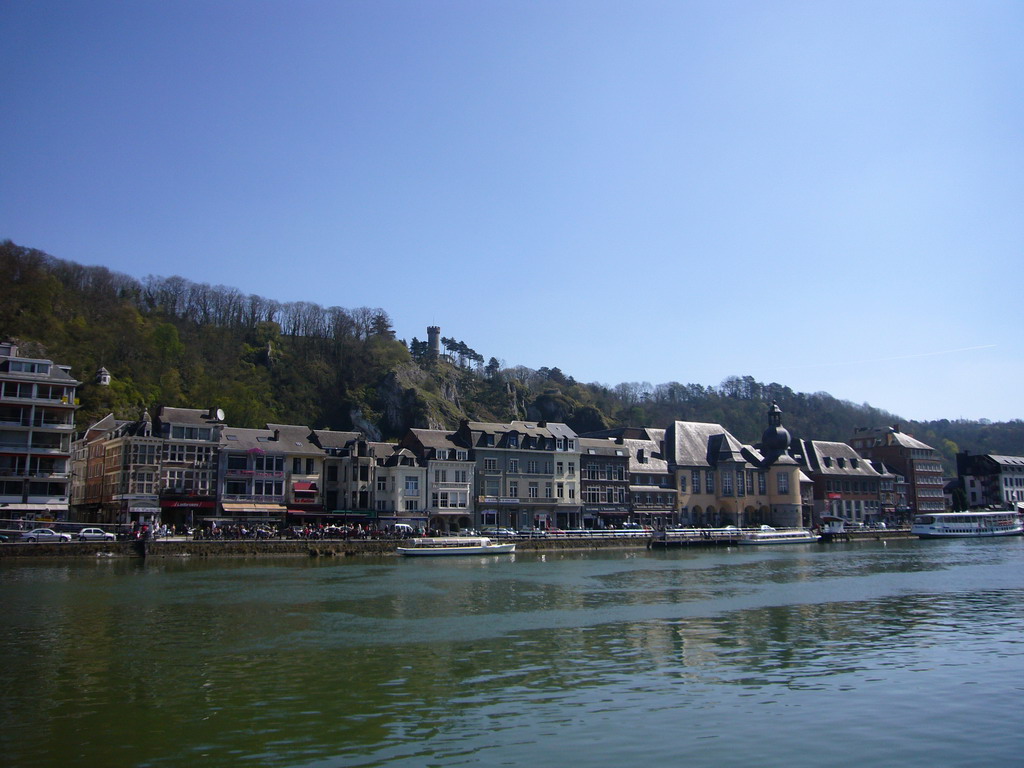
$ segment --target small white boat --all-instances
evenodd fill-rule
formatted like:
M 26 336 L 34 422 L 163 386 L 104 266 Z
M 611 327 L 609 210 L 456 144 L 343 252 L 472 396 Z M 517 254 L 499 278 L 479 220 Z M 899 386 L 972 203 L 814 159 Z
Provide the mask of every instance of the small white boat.
M 916 516 L 910 532 L 920 538 L 957 538 L 1006 536 L 1021 535 L 1024 530 L 1020 516 L 1011 510 L 997 511 L 934 513 Z
M 515 551 L 516 544 L 512 542 L 495 543 L 485 537 L 431 537 L 405 540 L 396 550 L 399 554 L 407 556 L 439 556 L 462 555 L 491 555 L 511 553 Z
M 808 530 L 802 528 L 778 530 L 769 526 L 763 526 L 758 530 L 742 531 L 738 540 L 739 545 L 765 545 L 813 543 L 818 541 L 820 537 Z

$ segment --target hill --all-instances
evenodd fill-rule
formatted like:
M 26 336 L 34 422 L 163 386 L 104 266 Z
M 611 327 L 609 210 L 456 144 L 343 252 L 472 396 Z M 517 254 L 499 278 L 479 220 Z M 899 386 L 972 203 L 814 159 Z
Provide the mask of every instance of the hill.
M 143 281 L 99 267 L 86 267 L 7 241 L 0 243 L 0 268 L 8 283 L 0 310 L 0 337 L 19 339 L 23 352 L 68 364 L 83 383 L 78 424 L 86 425 L 108 413 L 129 419 L 156 405 L 223 408 L 233 425 L 255 427 L 271 422 L 340 429 L 358 428 L 383 438 L 398 437 L 411 427 L 454 428 L 460 419 L 503 421 L 519 418 L 564 421 L 580 433 L 625 425 L 663 427 L 674 420 L 719 422 L 743 441 L 756 442 L 764 428 L 766 408 L 774 400 L 784 410 L 786 426 L 795 437 L 847 441 L 856 427 L 901 423 L 901 428 L 940 450 L 950 471 L 957 450 L 1024 455 L 1024 421 L 1000 423 L 952 421 L 911 422 L 874 407 L 839 400 L 826 393 L 798 393 L 779 383 L 761 383 L 748 376 L 731 376 L 718 385 L 625 382 L 612 387 L 578 382 L 557 367 L 538 369 L 502 365 L 496 357 L 485 358 L 462 341 L 445 337 L 441 354 L 433 354 L 425 342 L 397 340 L 385 309 L 325 307 L 305 302 L 284 303 L 221 286 L 194 283 L 183 278 L 150 276 Z M 93 375 L 102 365 L 114 376 L 109 388 L 93 384 Z

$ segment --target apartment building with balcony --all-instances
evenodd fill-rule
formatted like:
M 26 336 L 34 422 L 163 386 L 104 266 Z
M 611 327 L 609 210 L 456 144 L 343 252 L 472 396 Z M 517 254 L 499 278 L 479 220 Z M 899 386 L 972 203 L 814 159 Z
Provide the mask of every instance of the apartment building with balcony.
M 605 487 L 605 499 L 608 490 L 624 500 L 625 512 L 616 513 L 605 510 L 597 527 L 617 527 L 627 522 L 649 525 L 659 529 L 674 524 L 677 519 L 677 492 L 673 474 L 663 453 L 666 430 L 643 427 L 624 427 L 587 434 L 587 439 L 612 439 L 625 458 L 625 475 L 626 485 L 624 493 L 617 480 L 619 476 L 612 463 L 607 470 L 615 472 L 616 484 Z M 594 462 L 586 452 L 581 452 L 581 463 L 584 468 L 584 477 L 590 474 L 585 468 Z M 591 500 L 595 497 L 592 481 L 584 481 L 584 491 Z M 600 489 L 596 497 L 602 496 Z
M 374 485 L 371 492 L 374 509 L 374 524 L 384 528 L 400 523 L 424 530 L 428 528 L 429 508 L 429 483 L 427 469 L 411 450 L 392 444 L 377 443 L 377 462 Z
M 472 528 L 475 524 L 475 507 L 473 491 L 473 484 L 475 466 L 472 452 L 468 446 L 459 444 L 452 433 L 446 430 L 414 429 L 409 430 L 399 443 L 401 448 L 409 450 L 425 468 L 427 527 L 446 534 Z
M 162 451 L 160 463 L 159 500 L 161 521 L 168 525 L 193 527 L 218 516 L 218 466 L 222 432 L 226 427 L 224 412 L 218 408 L 192 409 L 161 406 L 154 417 L 153 434 L 161 439 Z
M 289 520 L 300 521 L 305 518 L 320 518 L 324 511 L 323 480 L 325 453 L 318 441 L 316 433 L 307 426 L 268 423 L 267 428 L 284 454 L 285 480 L 285 503 Z
M 857 428 L 848 443 L 865 459 L 882 461 L 895 472 L 903 476 L 907 484 L 906 507 L 895 511 L 899 520 L 908 520 L 915 515 L 930 512 L 940 512 L 946 509 L 944 472 L 938 452 L 930 446 L 903 432 L 898 424 L 889 427 L 877 428 Z
M 287 463 L 289 456 L 288 447 L 281 439 L 280 430 L 225 427 L 219 433 L 219 450 L 216 495 L 217 513 L 203 516 L 201 522 L 228 524 L 258 525 L 277 527 L 284 521 L 287 510 Z
M 125 524 L 134 523 L 154 525 L 160 520 L 159 489 L 163 441 L 153 433 L 152 421 L 147 411 L 139 420 L 118 420 L 110 413 L 86 429 L 73 444 L 73 462 L 74 472 L 71 500 L 75 521 L 104 524 Z
M 474 492 L 476 496 L 479 525 L 519 529 L 582 528 L 582 508 L 579 495 L 580 483 L 578 471 L 580 454 L 577 434 L 563 423 L 514 421 L 508 424 L 463 421 L 455 434 L 456 443 L 471 449 L 475 457 Z
M 581 436 L 579 440 L 580 456 L 580 486 L 583 528 L 600 529 L 620 526 L 630 520 L 630 455 L 622 437 L 608 436 Z
M 352 445 L 362 438 L 361 433 L 352 431 L 337 431 L 326 429 L 314 430 L 315 441 L 323 451 L 323 469 L 321 479 L 321 490 L 325 515 L 339 516 L 343 514 L 347 503 L 347 491 L 341 482 L 343 461 L 349 454 Z
M 956 455 L 956 462 L 959 481 L 965 492 L 970 507 L 995 507 L 1005 509 L 1015 509 L 1024 511 L 1024 457 L 1006 455 L 984 454 L 972 454 L 963 452 Z
M 72 445 L 77 405 L 76 394 L 80 382 L 71 377 L 69 366 L 59 365 L 48 359 L 20 357 L 17 343 L 7 341 L 0 344 L 0 519 L 51 520 L 67 520 L 71 493 Z
M 413 451 L 394 443 L 371 441 L 357 433 L 317 432 L 318 437 L 325 450 L 326 503 L 331 509 L 326 513 L 335 521 L 384 527 L 402 523 L 423 529 L 427 527 L 428 507 L 427 471 Z M 345 434 L 354 436 L 347 440 L 338 437 Z

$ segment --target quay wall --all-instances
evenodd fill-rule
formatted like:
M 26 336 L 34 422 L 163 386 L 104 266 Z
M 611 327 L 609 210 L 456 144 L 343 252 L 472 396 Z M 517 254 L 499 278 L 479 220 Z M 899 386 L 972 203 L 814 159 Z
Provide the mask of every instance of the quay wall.
M 118 557 L 222 557 L 301 556 L 309 557 L 380 556 L 393 555 L 400 541 L 396 540 L 254 540 L 205 540 L 171 539 L 147 541 L 36 543 L 18 542 L 0 544 L 0 558 L 43 557 L 74 558 Z M 517 550 L 522 551 L 555 551 L 609 549 L 639 549 L 651 546 L 652 542 L 648 537 L 613 538 L 550 536 L 517 540 Z M 872 540 L 911 537 L 909 530 L 872 531 L 848 532 L 843 540 Z M 682 546 L 720 546 L 731 542 L 694 540 Z

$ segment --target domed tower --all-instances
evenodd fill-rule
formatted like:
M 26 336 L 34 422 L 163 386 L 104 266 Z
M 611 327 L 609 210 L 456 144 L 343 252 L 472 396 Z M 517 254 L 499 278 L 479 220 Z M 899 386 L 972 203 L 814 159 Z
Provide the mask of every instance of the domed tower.
M 768 426 L 762 434 L 761 443 L 761 452 L 770 463 L 788 450 L 791 439 L 790 433 L 782 425 L 782 411 L 774 400 L 768 412 Z

